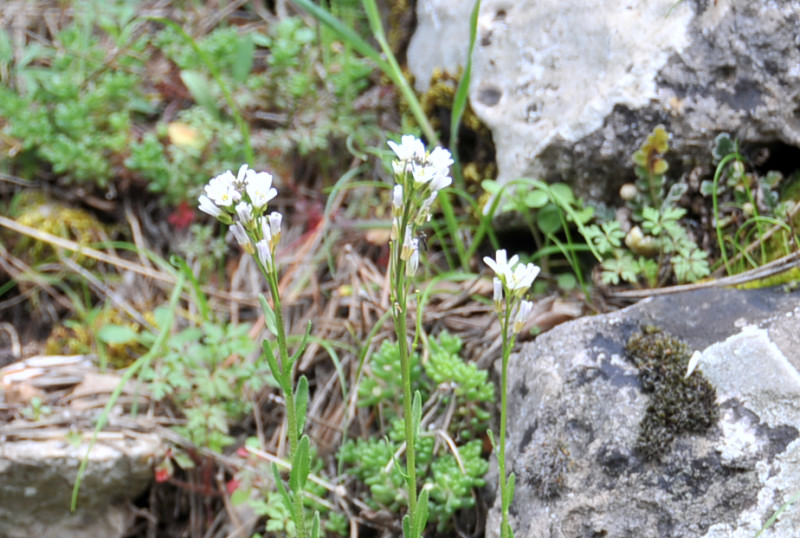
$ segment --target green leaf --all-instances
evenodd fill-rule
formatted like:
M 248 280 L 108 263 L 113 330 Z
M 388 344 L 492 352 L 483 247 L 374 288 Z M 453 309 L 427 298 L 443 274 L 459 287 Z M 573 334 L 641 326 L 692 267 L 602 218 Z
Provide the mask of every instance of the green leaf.
M 495 180 L 486 179 L 481 182 L 481 186 L 487 193 L 491 194 L 495 194 L 501 190 L 502 186 Z
M 419 434 L 419 429 L 421 421 L 421 415 L 422 411 L 421 404 L 421 393 L 417 390 L 414 394 L 412 406 L 412 432 L 413 437 L 412 442 L 415 444 Z
M 287 392 L 286 382 L 285 377 L 277 361 L 277 359 L 271 344 L 266 338 L 262 343 L 262 354 L 266 359 L 271 372 L 273 376 L 278 382 L 283 390 Z M 292 390 L 290 386 L 288 390 Z
M 550 200 L 546 192 L 540 189 L 536 189 L 529 192 L 525 195 L 524 200 L 524 204 L 528 207 L 534 209 L 542 208 L 548 204 Z
M 309 340 L 312 327 L 312 321 L 308 319 L 307 327 L 300 345 L 298 347 L 295 352 L 290 359 L 290 365 L 293 365 L 295 361 L 299 358 L 304 351 L 306 347 Z
M 729 154 L 733 154 L 738 152 L 737 146 L 728 133 L 720 133 L 715 139 L 715 144 L 712 155 L 715 161 L 720 161 Z
M 495 440 L 492 430 L 488 429 L 487 428 L 486 433 L 490 441 L 493 451 L 497 451 L 497 446 Z
M 290 514 L 294 514 L 294 507 L 291 498 L 289 494 L 286 490 L 279 472 L 277 465 L 273 462 L 271 466 L 276 487 L 287 510 Z
M 231 503 L 235 506 L 240 506 L 249 500 L 252 489 L 250 488 L 239 487 L 232 493 L 231 498 Z
M 296 452 L 293 459 L 289 482 L 291 488 L 295 495 L 301 495 L 306 483 L 310 469 L 309 438 L 304 435 L 298 444 Z
M 320 533 L 320 516 L 318 511 L 315 511 L 311 526 L 311 538 L 318 538 Z
M 128 326 L 109 324 L 102 327 L 97 334 L 97 338 L 101 341 L 107 344 L 126 344 L 136 342 L 138 338 L 138 333 Z
M 548 235 L 556 233 L 561 230 L 562 227 L 560 215 L 558 208 L 554 205 L 548 205 L 538 211 L 536 216 L 537 226 L 541 232 Z
M 259 294 L 258 298 L 265 316 L 265 321 L 267 328 L 273 335 L 277 336 L 278 332 L 275 312 L 269 304 L 263 294 Z
M 428 500 L 429 494 L 427 488 L 423 487 L 418 498 L 417 507 L 412 524 L 412 536 L 417 537 L 421 537 L 427 523 L 429 513 Z
M 207 77 L 195 71 L 187 70 L 181 72 L 181 78 L 197 104 L 203 108 L 217 120 L 220 116 L 220 110 L 214 97 L 211 91 L 211 84 Z
M 555 183 L 549 186 L 555 202 L 562 206 L 566 205 L 570 205 L 575 202 L 574 194 L 572 188 L 568 185 L 564 183 Z
M 238 41 L 232 68 L 232 73 L 234 81 L 241 84 L 245 82 L 252 69 L 254 52 L 254 43 L 251 33 L 240 36 Z
M 305 375 L 302 375 L 299 379 L 295 395 L 296 416 L 298 432 L 297 435 L 300 436 L 303 434 L 303 430 L 306 419 L 306 413 L 309 396 L 309 388 L 308 381 Z
M 514 495 L 515 491 L 515 475 L 513 472 L 509 474 L 507 483 L 506 484 L 506 499 L 509 506 L 513 500 Z

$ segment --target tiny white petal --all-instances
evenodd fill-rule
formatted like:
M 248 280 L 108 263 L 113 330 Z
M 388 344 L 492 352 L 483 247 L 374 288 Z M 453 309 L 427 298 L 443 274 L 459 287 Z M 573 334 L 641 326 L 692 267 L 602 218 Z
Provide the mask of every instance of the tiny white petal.
M 697 367 L 702 357 L 702 353 L 699 351 L 694 351 L 688 363 L 687 371 L 684 377 L 687 378 L 692 374 Z
M 204 212 L 212 216 L 217 217 L 221 217 L 224 213 L 210 198 L 205 195 L 201 195 L 199 198 L 199 209 Z
M 449 151 L 440 147 L 436 147 L 429 155 L 427 161 L 435 168 L 447 174 L 449 168 L 454 162 Z
M 429 182 L 429 187 L 434 193 L 448 186 L 452 183 L 452 179 L 449 175 L 445 174 L 439 173 Z

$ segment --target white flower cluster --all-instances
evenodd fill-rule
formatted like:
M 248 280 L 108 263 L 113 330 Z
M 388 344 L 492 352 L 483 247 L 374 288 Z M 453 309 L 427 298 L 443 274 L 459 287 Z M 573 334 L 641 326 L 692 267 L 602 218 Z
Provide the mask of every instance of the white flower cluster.
M 532 310 L 533 303 L 521 298 L 527 293 L 533 282 L 540 272 L 540 268 L 532 263 L 525 264 L 519 263 L 519 258 L 516 254 L 508 260 L 506 250 L 497 250 L 495 260 L 488 256 L 483 258 L 484 262 L 496 273 L 493 282 L 493 299 L 496 313 L 501 317 L 505 308 L 511 308 L 514 321 L 513 330 L 516 335 L 521 331 L 527 318 Z M 506 304 L 506 298 L 510 299 L 510 304 Z
M 419 265 L 419 251 L 420 243 L 414 231 L 431 219 L 431 208 L 440 190 L 451 184 L 450 170 L 453 160 L 449 151 L 436 146 L 429 154 L 421 140 L 411 135 L 404 135 L 399 144 L 389 140 L 388 144 L 398 158 L 391 163 L 397 182 L 393 189 L 392 196 L 393 218 L 391 236 L 393 242 L 402 241 L 400 259 L 406 262 L 406 273 L 410 276 L 414 275 Z
M 242 164 L 236 176 L 229 170 L 211 179 L 204 189 L 206 194 L 199 197 L 199 209 L 204 212 L 231 226 L 231 230 L 236 240 L 243 249 L 250 254 L 255 254 L 267 270 L 274 268 L 273 259 L 275 248 L 279 241 L 281 232 L 282 215 L 276 211 L 266 215 L 268 202 L 277 196 L 277 191 L 272 185 L 273 176 L 266 172 L 258 172 L 248 168 L 248 164 Z

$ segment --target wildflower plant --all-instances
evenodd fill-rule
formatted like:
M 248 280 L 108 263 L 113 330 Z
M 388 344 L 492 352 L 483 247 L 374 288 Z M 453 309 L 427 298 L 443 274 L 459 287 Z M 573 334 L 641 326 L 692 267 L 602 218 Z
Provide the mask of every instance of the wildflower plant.
M 428 490 L 423 488 L 418 499 L 417 492 L 415 457 L 415 447 L 419 434 L 421 415 L 421 397 L 419 391 L 415 392 L 412 401 L 411 378 L 411 362 L 407 334 L 408 301 L 413 279 L 419 267 L 421 245 L 419 235 L 421 228 L 431 217 L 431 208 L 440 191 L 451 184 L 450 170 L 453 160 L 449 151 L 439 147 L 428 152 L 420 139 L 410 135 L 404 135 L 399 144 L 392 141 L 387 142 L 397 158 L 391 164 L 396 183 L 392 191 L 392 226 L 390 240 L 390 251 L 389 272 L 392 312 L 398 343 L 403 391 L 404 430 L 406 442 L 406 481 L 408 496 L 408 513 L 403 519 L 404 537 L 420 537 L 427 521 L 428 511 Z
M 294 364 L 304 347 L 308 334 L 294 355 L 289 355 L 278 285 L 278 275 L 275 253 L 281 235 L 282 215 L 275 211 L 268 213 L 268 204 L 278 193 L 272 185 L 272 175 L 266 172 L 256 172 L 245 164 L 240 167 L 236 176 L 230 171 L 215 177 L 205 186 L 205 194 L 199 197 L 199 209 L 229 226 L 234 237 L 243 250 L 254 258 L 269 287 L 273 303 L 272 308 L 263 296 L 259 296 L 268 329 L 277 339 L 278 356 L 269 340 L 263 341 L 263 352 L 272 374 L 280 386 L 285 401 L 288 426 L 289 458 L 292 464 L 287 492 L 276 465 L 272 467 L 278 492 L 293 521 L 297 537 L 304 538 L 308 536 L 303 507 L 303 493 L 310 469 L 310 441 L 303 431 L 309 394 L 307 377 L 301 375 L 295 387 L 294 378 Z M 312 537 L 319 535 L 319 516 L 315 514 L 311 532 Z
M 506 250 L 498 250 L 494 259 L 487 256 L 483 260 L 495 273 L 493 280 L 493 300 L 495 311 L 501 324 L 502 346 L 500 442 L 495 444 L 493 435 L 489 432 L 491 440 L 498 455 L 502 514 L 501 537 L 507 538 L 513 535 L 508 519 L 509 509 L 514 493 L 515 477 L 513 473 L 506 476 L 505 450 L 506 446 L 507 388 L 508 364 L 511 350 L 515 344 L 516 336 L 521 332 L 533 306 L 532 302 L 524 299 L 533 282 L 540 272 L 540 268 L 531 263 L 525 264 L 521 263 L 517 254 L 508 259 Z

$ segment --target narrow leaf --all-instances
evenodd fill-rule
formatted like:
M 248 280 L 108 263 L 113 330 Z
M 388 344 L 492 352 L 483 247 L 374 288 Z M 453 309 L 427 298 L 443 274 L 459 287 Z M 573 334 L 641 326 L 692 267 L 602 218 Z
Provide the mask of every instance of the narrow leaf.
M 126 326 L 111 324 L 109 324 L 102 327 L 97 333 L 97 338 L 101 341 L 107 344 L 125 344 L 135 342 L 138 336 L 137 332 L 131 328 Z
M 273 462 L 272 465 L 272 470 L 275 483 L 278 491 L 285 506 L 290 514 L 294 514 L 294 507 L 291 499 L 289 494 L 286 490 L 279 472 L 277 465 Z
M 278 332 L 277 327 L 276 316 L 272 308 L 267 301 L 263 294 L 259 294 L 259 301 L 261 305 L 265 318 L 265 322 L 268 329 L 273 335 L 277 336 Z
M 235 82 L 240 83 L 244 83 L 251 71 L 253 63 L 254 49 L 254 43 L 251 34 L 245 34 L 240 36 L 238 41 L 232 68 L 232 74 Z
M 306 417 L 307 406 L 309 398 L 309 390 L 308 381 L 305 375 L 300 377 L 295 394 L 295 401 L 297 422 L 298 436 L 302 436 Z
M 312 326 L 312 322 L 309 320 L 307 324 L 307 328 L 300 345 L 292 356 L 290 360 L 290 364 L 294 365 L 294 363 L 300 356 L 305 349 L 309 339 Z
M 273 377 L 277 380 L 284 392 L 286 392 L 285 381 L 285 377 L 278 364 L 277 359 L 271 344 L 266 338 L 262 343 L 263 355 L 266 359 Z
M 216 101 L 210 90 L 210 81 L 200 73 L 194 71 L 186 70 L 180 73 L 181 79 L 191 94 L 196 103 L 207 111 L 213 118 L 220 118 L 220 111 Z
M 429 496 L 428 489 L 423 487 L 418 499 L 416 511 L 414 515 L 413 534 L 414 537 L 421 537 L 427 523 L 429 513 L 428 504 L 428 498 Z
M 290 474 L 290 486 L 295 495 L 301 495 L 306 483 L 310 468 L 309 439 L 307 436 L 303 436 L 298 444 L 297 450 L 293 460 L 292 467 Z
M 318 511 L 316 511 L 311 525 L 311 538 L 318 538 L 320 534 L 320 516 Z
M 418 437 L 421 420 L 421 415 L 422 411 L 421 404 L 421 395 L 419 391 L 415 391 L 413 399 L 412 408 L 412 433 L 413 437 L 412 442 L 416 444 L 416 441 Z

